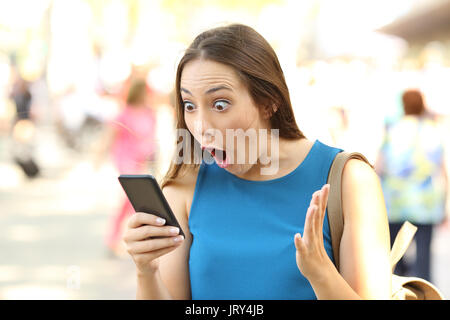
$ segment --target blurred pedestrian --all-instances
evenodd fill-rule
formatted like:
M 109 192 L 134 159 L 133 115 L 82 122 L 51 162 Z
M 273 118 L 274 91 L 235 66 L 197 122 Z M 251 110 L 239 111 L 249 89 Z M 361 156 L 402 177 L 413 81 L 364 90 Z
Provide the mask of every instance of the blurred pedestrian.
M 444 222 L 446 218 L 445 210 L 446 195 L 448 191 L 444 155 L 443 137 L 434 119 L 427 114 L 421 92 L 417 90 L 406 90 L 402 97 L 404 112 L 404 116 L 387 128 L 383 142 L 376 165 L 377 172 L 380 176 L 388 212 L 390 227 L 391 247 L 395 237 L 404 221 L 409 221 L 418 227 L 415 239 L 416 247 L 415 260 L 412 264 L 403 258 L 397 265 L 395 272 L 400 275 L 414 275 L 431 281 L 431 247 L 433 231 L 433 227 Z
M 12 139 L 11 150 L 14 162 L 21 167 L 27 178 L 34 178 L 38 176 L 40 169 L 33 156 L 35 131 L 35 125 L 31 110 L 32 102 L 32 95 L 30 91 L 30 84 L 17 72 L 10 95 L 10 99 L 14 102 L 16 114 L 13 120 L 11 135 Z
M 97 168 L 106 155 L 111 155 L 115 166 L 120 174 L 143 174 L 152 169 L 149 165 L 155 157 L 156 145 L 155 141 L 156 113 L 148 103 L 149 99 L 148 89 L 145 81 L 141 80 L 135 80 L 131 85 L 128 94 L 125 107 L 117 116 L 114 120 L 108 123 L 103 138 L 100 144 L 101 148 L 98 152 L 96 157 L 94 166 Z M 112 218 L 110 227 L 105 240 L 107 247 L 120 256 L 121 248 L 121 229 L 123 221 L 134 211 L 131 204 L 124 194 L 121 205 L 116 213 Z
M 31 93 L 29 89 L 29 83 L 18 74 L 14 82 L 10 96 L 10 98 L 14 101 L 16 109 L 16 113 L 14 121 L 15 123 L 22 119 L 31 119 L 31 107 L 32 97 Z

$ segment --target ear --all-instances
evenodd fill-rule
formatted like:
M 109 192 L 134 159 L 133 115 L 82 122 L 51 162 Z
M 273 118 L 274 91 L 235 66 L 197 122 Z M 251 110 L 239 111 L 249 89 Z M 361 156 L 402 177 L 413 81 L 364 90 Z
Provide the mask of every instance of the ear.
M 278 108 L 278 106 L 274 104 L 273 103 L 272 108 L 273 112 L 272 115 L 277 112 Z
M 278 109 L 278 108 L 275 104 L 271 104 L 264 107 L 263 112 L 263 116 L 265 120 L 266 120 L 270 119 L 273 115 Z

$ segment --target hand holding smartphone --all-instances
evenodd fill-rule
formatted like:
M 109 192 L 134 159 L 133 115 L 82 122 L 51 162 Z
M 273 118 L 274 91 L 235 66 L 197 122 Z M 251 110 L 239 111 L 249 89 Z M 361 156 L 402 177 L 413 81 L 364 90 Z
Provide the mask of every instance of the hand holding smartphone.
M 185 237 L 185 235 L 167 201 L 156 179 L 151 175 L 120 175 L 118 179 L 133 207 L 136 212 L 143 212 L 155 215 L 166 220 L 166 225 L 178 227 L 180 231 L 179 234 Z

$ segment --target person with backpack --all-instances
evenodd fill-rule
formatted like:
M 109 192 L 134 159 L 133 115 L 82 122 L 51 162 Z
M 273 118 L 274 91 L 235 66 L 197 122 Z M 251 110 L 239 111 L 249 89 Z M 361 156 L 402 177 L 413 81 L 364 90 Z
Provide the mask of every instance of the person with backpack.
M 445 207 L 448 189 L 443 136 L 435 120 L 427 113 L 422 94 L 419 90 L 410 89 L 405 91 L 402 96 L 404 116 L 387 128 L 376 164 L 376 169 L 380 177 L 388 212 L 391 244 L 404 222 L 408 221 L 412 223 L 418 228 L 415 237 L 416 248 L 415 259 L 412 263 L 404 256 L 396 266 L 395 272 L 402 276 L 416 276 L 431 281 L 432 277 L 431 250 L 433 230 L 436 225 L 443 224 L 448 220 Z
M 374 170 L 365 162 L 353 158 L 346 163 L 342 178 L 342 197 L 344 228 L 340 246 L 340 270 L 335 267 L 326 207 L 330 190 L 327 179 L 331 164 L 341 149 L 329 146 L 317 140 L 308 140 L 297 125 L 283 72 L 275 52 L 265 39 L 250 27 L 238 23 L 205 31 L 196 37 L 179 62 L 176 75 L 177 151 L 166 175 L 159 184 L 187 238 L 179 236 L 179 229 L 170 226 L 153 214 L 138 212 L 130 217 L 123 238 L 128 252 L 136 264 L 137 299 L 389 299 L 391 295 L 390 251 L 388 221 L 380 182 Z M 235 141 L 243 136 L 241 145 Z

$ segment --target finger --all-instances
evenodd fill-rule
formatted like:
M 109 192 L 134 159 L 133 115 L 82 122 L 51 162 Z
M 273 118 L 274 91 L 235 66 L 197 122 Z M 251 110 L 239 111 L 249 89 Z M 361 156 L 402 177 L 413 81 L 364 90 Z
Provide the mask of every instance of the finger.
M 323 186 L 322 191 L 322 206 L 324 209 L 328 206 L 327 205 L 329 194 L 330 186 L 331 185 L 327 184 Z
M 323 208 L 322 207 L 322 191 L 319 191 L 317 195 L 317 199 L 316 208 L 314 212 L 313 211 L 314 217 L 314 230 L 316 235 L 320 234 L 320 232 L 322 232 L 321 226 L 320 225 Z
M 307 242 L 305 243 L 308 244 L 315 235 L 314 226 L 314 219 L 313 221 L 314 215 L 314 210 L 318 207 L 315 205 L 313 205 L 309 207 L 306 215 L 304 229 L 303 240 Z
M 147 253 L 158 250 L 164 248 L 173 246 L 178 245 L 183 242 L 184 237 L 180 235 L 176 237 L 161 238 L 159 239 L 153 239 L 133 242 L 129 247 L 127 251 L 131 254 Z
M 327 207 L 328 200 L 329 194 L 330 186 L 331 185 L 327 184 L 323 187 L 323 206 L 322 204 L 323 211 L 321 217 L 321 228 L 323 228 L 324 218 L 325 218 L 325 214 Z
M 133 259 L 136 264 L 140 264 L 143 265 L 152 261 L 178 248 L 178 246 L 172 246 L 174 247 L 169 247 L 150 252 L 146 253 L 143 253 L 133 254 Z
M 158 258 L 178 248 L 178 246 L 171 246 L 173 247 L 168 247 L 154 251 L 149 253 L 145 253 L 135 254 L 134 256 L 134 260 L 137 261 L 150 261 Z
M 312 198 L 310 204 L 310 208 L 314 207 L 312 206 L 317 206 L 319 208 L 320 203 L 319 198 L 320 200 L 320 190 L 318 190 L 313 193 Z M 317 227 L 314 223 L 313 227 L 315 228 Z M 312 221 L 316 222 L 315 219 L 312 219 Z
M 165 220 L 153 214 L 146 213 L 142 212 L 136 212 L 136 213 L 132 215 L 128 222 L 128 226 L 131 228 L 135 228 L 139 227 L 143 225 L 151 225 L 160 226 L 165 224 Z
M 317 221 L 316 228 L 318 237 L 317 239 L 319 243 L 320 246 L 323 246 L 323 224 L 325 215 L 326 205 L 327 194 L 326 193 L 326 187 L 324 186 L 321 191 L 320 198 L 320 208 L 317 213 L 316 215 Z
M 139 241 L 147 239 L 151 237 L 156 237 L 161 236 L 166 237 L 175 236 L 179 234 L 179 228 L 171 226 L 158 226 L 144 225 L 137 228 L 132 229 L 128 230 L 124 237 L 124 241 L 128 242 L 135 241 Z
M 297 251 L 303 251 L 303 247 L 304 245 L 303 240 L 300 233 L 296 233 L 294 237 L 294 243 Z
M 315 191 L 312 196 L 310 203 L 310 206 L 315 205 L 313 204 L 318 205 L 318 196 L 320 192 L 320 190 L 316 191 Z
M 314 210 L 313 211 L 313 224 L 315 236 L 321 232 L 320 225 L 320 217 L 322 209 L 322 200 L 321 202 L 322 193 L 321 191 L 317 191 L 315 195 L 314 204 L 316 209 Z

